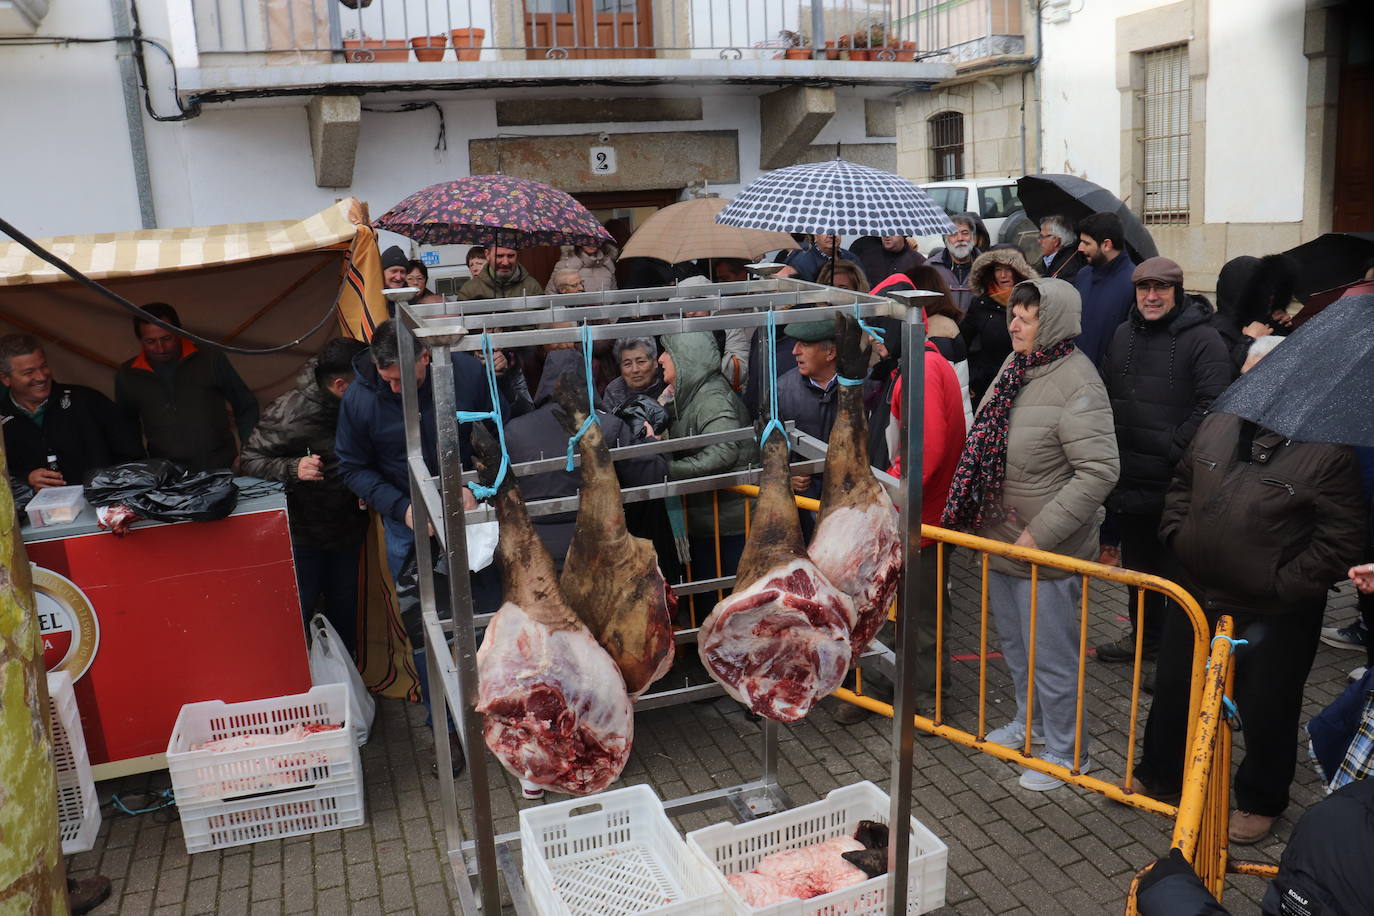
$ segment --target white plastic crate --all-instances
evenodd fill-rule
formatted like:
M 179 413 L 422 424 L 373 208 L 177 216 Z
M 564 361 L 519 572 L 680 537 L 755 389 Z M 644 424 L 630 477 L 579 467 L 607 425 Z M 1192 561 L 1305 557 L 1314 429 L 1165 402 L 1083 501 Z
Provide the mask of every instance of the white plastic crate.
M 101 823 L 100 808 L 84 739 L 84 734 L 69 672 L 62 671 L 46 675 L 50 704 L 49 711 L 58 796 L 59 829 L 64 856 L 87 851 L 92 848 Z
M 727 911 L 741 916 L 877 916 L 887 911 L 886 874 L 842 890 L 804 900 L 791 900 L 760 908 L 750 907 L 725 880 L 726 875 L 750 871 L 766 856 L 780 851 L 800 848 L 838 837 L 854 835 L 861 820 L 888 822 L 890 797 L 872 783 L 866 781 L 831 791 L 823 800 L 743 824 L 717 824 L 687 834 L 687 846 L 715 874 L 725 894 Z M 916 916 L 944 906 L 948 847 L 914 817 L 910 822 L 911 835 L 907 913 Z
M 185 842 L 189 854 L 276 839 L 362 825 L 365 819 L 362 782 L 360 778 L 259 797 L 189 806 L 178 805 Z
M 185 704 L 180 711 L 167 750 L 167 762 L 177 804 L 181 808 L 265 793 L 287 791 L 337 783 L 361 783 L 361 767 L 353 736 L 347 685 L 326 683 L 304 694 L 236 703 L 213 701 Z M 336 725 L 340 727 L 281 744 L 232 750 L 194 750 L 208 741 L 252 735 L 280 735 L 299 725 Z
M 718 915 L 722 908 L 722 893 L 714 877 L 704 865 L 692 857 L 652 789 L 639 785 L 560 803 L 525 809 L 520 812 L 521 838 L 526 886 L 535 910 L 542 916 L 626 916 L 651 913 L 666 916 Z

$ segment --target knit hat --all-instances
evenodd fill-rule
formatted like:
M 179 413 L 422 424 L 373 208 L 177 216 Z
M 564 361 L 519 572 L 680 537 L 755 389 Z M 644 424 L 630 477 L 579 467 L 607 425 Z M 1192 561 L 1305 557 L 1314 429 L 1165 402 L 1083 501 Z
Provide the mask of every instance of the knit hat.
M 1184 281 L 1183 272 L 1179 265 L 1172 260 L 1161 256 L 1157 256 L 1148 259 L 1136 266 L 1132 275 L 1132 283 L 1137 284 L 1148 281 L 1155 281 L 1177 286 L 1181 286 Z
M 381 256 L 381 263 L 383 271 L 393 267 L 408 267 L 410 260 L 406 253 L 398 246 L 391 246 L 384 251 Z

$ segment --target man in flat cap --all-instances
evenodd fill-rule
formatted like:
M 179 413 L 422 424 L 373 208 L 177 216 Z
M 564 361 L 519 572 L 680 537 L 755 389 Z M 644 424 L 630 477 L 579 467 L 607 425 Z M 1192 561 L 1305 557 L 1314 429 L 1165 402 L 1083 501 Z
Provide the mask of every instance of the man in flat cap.
M 784 334 L 793 340 L 792 354 L 797 365 L 778 378 L 778 417 L 784 421 L 794 421 L 798 430 L 827 442 L 835 419 L 837 404 L 837 357 L 834 322 L 829 319 L 788 324 L 784 328 Z M 822 474 L 793 476 L 793 490 L 800 495 L 818 498 L 821 490 Z
M 1128 569 L 1173 578 L 1158 534 L 1167 491 L 1175 469 L 1213 401 L 1232 381 L 1227 347 L 1211 324 L 1213 310 L 1206 300 L 1185 294 L 1183 273 L 1177 262 L 1156 256 L 1135 267 L 1131 276 L 1136 304 L 1113 333 L 1100 367 L 1111 403 L 1121 464 L 1120 478 L 1105 504 L 1115 515 L 1121 540 L 1122 564 Z M 1146 591 L 1143 657 L 1151 661 L 1156 656 L 1162 631 L 1165 602 L 1161 594 Z M 1132 631 L 1095 649 L 1099 661 L 1109 663 L 1133 662 L 1135 650 L 1136 596 L 1132 594 L 1129 605 Z

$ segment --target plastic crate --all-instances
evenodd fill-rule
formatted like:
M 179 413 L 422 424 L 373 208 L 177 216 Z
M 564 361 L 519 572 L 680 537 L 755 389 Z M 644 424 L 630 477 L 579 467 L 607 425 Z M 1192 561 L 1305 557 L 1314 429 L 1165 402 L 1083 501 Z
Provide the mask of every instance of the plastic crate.
M 365 819 L 362 782 L 360 778 L 255 798 L 195 805 L 178 805 L 187 853 L 195 853 L 282 838 L 362 825 Z
M 50 702 L 49 713 L 58 798 L 59 829 L 64 856 L 87 851 L 92 848 L 101 823 L 100 808 L 84 739 L 84 734 L 69 672 L 62 671 L 46 675 Z
M 347 685 L 326 683 L 304 694 L 236 703 L 213 701 L 185 704 L 180 711 L 167 749 L 167 762 L 177 803 L 181 808 L 272 792 L 283 792 L 340 782 L 361 784 L 361 767 L 353 736 Z M 209 741 L 254 734 L 283 734 L 298 725 L 327 725 L 341 727 L 282 744 L 225 751 L 193 749 Z
M 527 889 L 534 908 L 542 916 L 628 916 L 632 914 L 718 914 L 722 908 L 722 893 L 712 873 L 690 854 L 651 788 L 640 785 L 520 811 L 521 840 Z
M 725 880 L 725 876 L 752 870 L 764 857 L 775 852 L 803 847 L 841 836 L 854 836 L 860 820 L 888 821 L 890 797 L 872 783 L 867 781 L 834 790 L 823 800 L 743 824 L 717 824 L 687 834 L 687 846 L 715 874 L 725 896 L 727 910 L 741 916 L 863 916 L 887 912 L 887 875 L 879 876 L 842 890 L 804 900 L 791 900 L 764 907 L 751 908 Z M 907 914 L 927 913 L 944 906 L 948 847 L 913 816 L 910 822 L 911 835 Z

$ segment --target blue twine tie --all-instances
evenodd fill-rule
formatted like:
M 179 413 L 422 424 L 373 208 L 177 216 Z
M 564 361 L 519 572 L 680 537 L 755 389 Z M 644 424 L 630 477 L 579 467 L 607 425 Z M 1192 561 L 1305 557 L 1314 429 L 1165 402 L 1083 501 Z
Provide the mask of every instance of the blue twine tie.
M 1249 645 L 1249 640 L 1242 638 L 1234 638 L 1223 635 L 1215 635 L 1209 645 L 1214 646 L 1219 639 L 1229 643 L 1233 654 L 1238 647 L 1244 645 Z M 1211 660 L 1209 656 L 1204 670 L 1210 669 Z
M 568 440 L 566 472 L 571 472 L 575 469 L 574 456 L 574 448 L 580 439 L 594 423 L 599 426 L 599 420 L 595 409 L 592 364 L 592 343 L 588 324 L 584 323 L 581 328 L 581 333 L 585 378 L 588 396 L 588 415 L 579 428 Z
M 468 487 L 477 499 L 488 499 L 497 493 L 505 477 L 509 467 L 509 459 L 499 409 L 499 394 L 494 366 L 494 355 L 490 335 L 486 332 L 482 336 L 482 347 L 492 411 L 456 411 L 456 418 L 459 423 L 491 420 L 495 424 L 501 453 L 501 462 L 493 484 L 489 488 L 475 481 L 467 483 Z
M 837 374 L 835 378 L 840 385 L 847 387 L 861 386 L 865 380 L 861 378 L 859 379 L 848 378 Z
M 776 356 L 776 313 L 771 307 L 767 314 L 767 367 L 769 383 L 771 418 L 763 430 L 760 439 L 760 448 L 766 443 L 769 436 L 775 430 L 782 434 L 786 443 L 787 437 L 785 429 L 777 417 L 779 407 L 778 402 Z
M 859 303 L 856 301 L 853 305 L 854 316 L 860 329 L 876 340 L 881 343 L 885 343 L 886 330 L 871 325 L 864 321 L 860 314 Z M 859 384 L 856 382 L 850 382 L 842 381 L 842 384 Z

